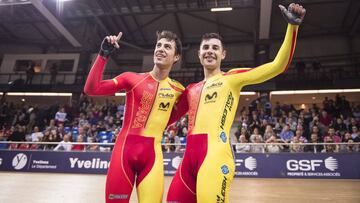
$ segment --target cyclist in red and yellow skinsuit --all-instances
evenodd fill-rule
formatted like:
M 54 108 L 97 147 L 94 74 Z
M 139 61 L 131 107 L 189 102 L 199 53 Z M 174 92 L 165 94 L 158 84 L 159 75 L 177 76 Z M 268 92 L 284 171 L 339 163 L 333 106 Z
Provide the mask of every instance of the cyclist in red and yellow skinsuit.
M 294 52 L 298 28 L 305 14 L 305 10 L 300 6 L 295 4 L 291 4 L 288 9 L 281 7 L 283 14 L 289 23 L 284 41 L 274 61 L 254 68 L 233 69 L 226 73 L 221 72 L 220 68 L 221 62 L 225 57 L 226 53 L 221 42 L 221 38 L 218 34 L 214 33 L 205 34 L 200 45 L 199 56 L 200 61 L 204 68 L 204 73 L 205 77 L 204 81 L 194 84 L 188 86 L 182 95 L 180 100 L 174 109 L 170 123 L 176 120 L 187 112 L 189 117 L 189 134 L 187 138 L 187 145 L 183 160 L 170 186 L 167 198 L 168 203 L 202 203 L 229 202 L 229 187 L 234 175 L 235 169 L 234 159 L 230 142 L 230 129 L 234 119 L 242 87 L 246 85 L 260 83 L 270 79 L 281 73 L 287 69 L 291 61 Z
M 168 77 L 169 72 L 174 63 L 180 59 L 181 53 L 181 43 L 175 34 L 169 31 L 164 31 L 158 34 L 157 42 L 154 52 L 154 66 L 152 72 L 142 73 L 136 73 L 126 72 L 115 77 L 109 80 L 101 80 L 105 64 L 110 54 L 114 49 L 119 47 L 118 42 L 120 40 L 122 33 L 117 36 L 107 36 L 102 43 L 100 52 L 96 59 L 87 79 L 84 89 L 84 92 L 89 95 L 111 95 L 122 90 L 126 92 L 126 106 L 124 120 L 122 129 L 116 141 L 112 155 L 106 183 L 106 203 L 112 203 L 129 202 L 130 196 L 136 179 L 137 194 L 139 202 L 144 203 L 162 203 L 164 184 L 163 157 L 161 147 L 162 135 L 171 113 L 174 104 L 185 88 L 182 85 Z

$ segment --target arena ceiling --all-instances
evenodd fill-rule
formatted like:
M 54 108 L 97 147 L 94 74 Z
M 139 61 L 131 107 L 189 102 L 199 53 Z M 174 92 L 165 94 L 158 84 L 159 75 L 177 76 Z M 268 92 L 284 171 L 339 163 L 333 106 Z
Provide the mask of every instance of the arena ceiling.
M 204 32 L 219 32 L 224 37 L 225 43 L 232 43 L 245 42 L 256 43 L 260 40 L 275 40 L 283 36 L 285 23 L 278 8 L 278 4 L 287 5 L 293 1 L 285 0 L 149 0 L 20 0 L 0 0 L 0 44 L 19 44 L 43 47 L 45 51 L 50 47 L 54 47 L 58 49 L 77 50 L 97 50 L 100 42 L 105 35 L 123 32 L 122 43 L 128 46 L 145 52 L 153 46 L 155 39 L 155 31 L 165 29 L 176 31 L 182 40 L 184 45 L 199 44 L 199 39 Z M 301 3 L 307 10 L 307 15 L 300 34 L 299 38 L 339 35 L 351 38 L 360 32 L 360 0 L 303 0 L 294 2 Z M 210 8 L 230 6 L 234 9 L 229 12 L 211 12 Z

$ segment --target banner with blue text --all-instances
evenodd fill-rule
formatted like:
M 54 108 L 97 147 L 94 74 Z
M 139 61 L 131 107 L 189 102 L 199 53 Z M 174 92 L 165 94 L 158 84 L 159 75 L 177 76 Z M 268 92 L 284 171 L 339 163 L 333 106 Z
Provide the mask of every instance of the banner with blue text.
M 323 153 L 316 154 L 310 153 L 283 153 L 281 154 L 235 154 L 235 163 L 236 167 L 235 176 L 240 177 L 265 178 L 310 178 L 343 179 L 360 179 L 360 153 L 330 153 L 332 154 Z M 42 172 L 69 173 L 106 174 L 110 163 L 111 153 L 99 152 L 65 152 L 43 151 L 6 151 L 0 150 L 0 171 Z M 164 171 L 165 175 L 174 175 L 182 159 L 183 153 L 164 153 Z

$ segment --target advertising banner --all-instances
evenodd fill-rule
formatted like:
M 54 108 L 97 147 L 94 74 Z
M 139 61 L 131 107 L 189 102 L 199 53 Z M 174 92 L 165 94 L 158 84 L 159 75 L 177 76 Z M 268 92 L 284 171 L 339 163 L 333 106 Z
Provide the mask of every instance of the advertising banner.
M 44 151 L 0 151 L 0 171 L 10 171 L 33 172 L 45 172 L 68 173 L 79 173 L 102 174 L 106 174 L 109 164 L 111 153 L 89 152 L 66 152 Z
M 313 178 L 336 179 L 360 179 L 360 153 L 320 153 L 316 154 L 310 153 L 290 153 L 268 154 L 251 154 L 246 153 L 242 154 L 235 154 L 235 162 L 236 168 L 235 177 L 265 178 Z M 65 152 L 43 151 L 0 151 L 0 171 L 42 172 L 69 173 L 106 174 L 110 163 L 111 153 L 105 152 Z M 174 175 L 181 162 L 183 153 L 164 153 L 164 171 L 165 175 Z

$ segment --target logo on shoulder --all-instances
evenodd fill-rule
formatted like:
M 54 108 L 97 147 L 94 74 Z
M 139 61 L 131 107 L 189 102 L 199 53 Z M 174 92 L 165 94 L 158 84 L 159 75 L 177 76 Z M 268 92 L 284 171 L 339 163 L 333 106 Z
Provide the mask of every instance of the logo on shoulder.
M 227 165 L 223 165 L 221 168 L 222 173 L 225 175 L 229 173 L 229 170 Z
M 12 161 L 12 166 L 13 166 L 15 170 L 19 170 L 23 169 L 26 165 L 28 160 L 27 155 L 23 153 L 19 153 L 16 155 L 15 156 Z
M 223 143 L 226 143 L 227 137 L 226 138 L 226 133 L 225 132 L 221 132 L 220 136 L 220 140 L 221 139 Z

